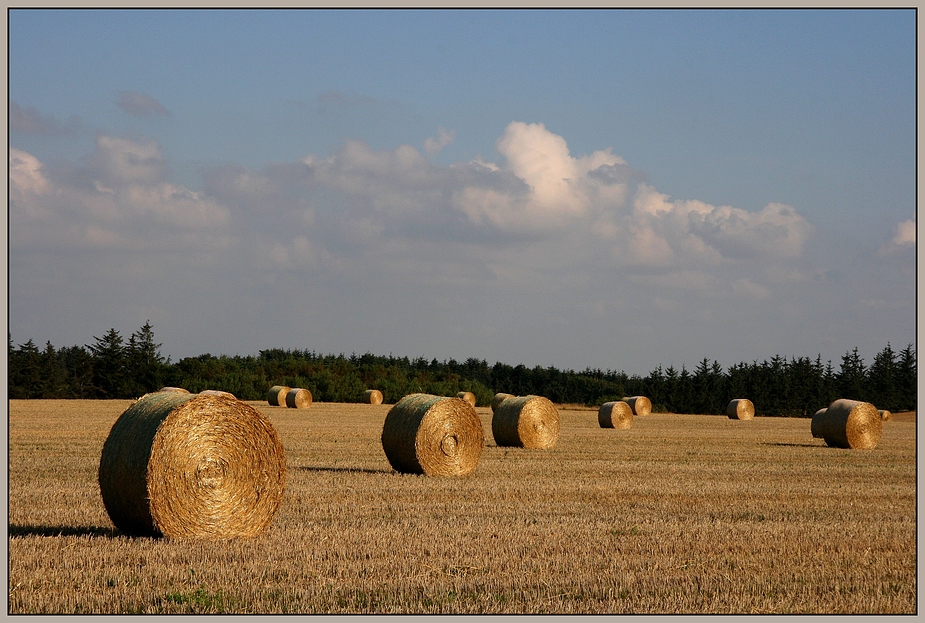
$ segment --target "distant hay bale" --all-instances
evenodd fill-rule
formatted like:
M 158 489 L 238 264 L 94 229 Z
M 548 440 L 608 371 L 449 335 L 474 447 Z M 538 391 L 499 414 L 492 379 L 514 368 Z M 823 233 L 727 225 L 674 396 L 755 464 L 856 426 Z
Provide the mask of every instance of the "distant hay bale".
M 813 416 L 811 422 L 811 433 L 813 438 L 823 438 L 822 430 L 823 428 L 823 422 L 826 410 L 826 408 L 818 409 Z
M 641 416 L 647 416 L 651 414 L 652 406 L 650 399 L 644 396 L 635 396 L 622 399 L 631 407 L 634 415 Z
M 874 449 L 882 436 L 882 421 L 878 410 L 871 404 L 866 402 L 844 399 L 838 399 L 831 404 L 820 417 L 819 430 L 827 445 L 831 447 L 859 449 Z
M 613 401 L 602 404 L 598 412 L 598 420 L 601 428 L 629 429 L 632 426 L 633 418 L 632 408 L 624 401 Z
M 99 486 L 106 511 L 117 528 L 127 535 L 222 539 L 257 536 L 268 527 L 277 511 L 283 496 L 286 472 L 284 449 L 271 423 L 258 411 L 244 402 L 212 394 L 185 394 L 177 392 L 156 392 L 145 395 L 124 411 L 111 428 L 102 450 L 98 473 Z
M 160 388 L 159 392 L 172 392 L 188 394 L 191 393 L 187 389 L 180 387 L 167 386 Z
M 291 388 L 287 393 L 285 397 L 285 403 L 288 408 L 309 408 L 312 404 L 312 395 L 309 390 L 302 388 Z
M 273 406 L 286 406 L 285 401 L 286 394 L 290 391 L 291 387 L 279 385 L 274 385 L 269 390 L 267 396 L 267 403 Z
M 383 396 L 381 390 L 370 389 L 365 391 L 362 397 L 362 402 L 368 404 L 380 405 L 383 401 Z
M 755 409 L 753 403 L 748 399 L 733 399 L 727 406 L 727 415 L 729 419 L 742 420 L 749 420 L 754 418 L 755 414 Z
M 892 419 L 892 413 L 888 410 L 879 410 L 880 417 L 882 422 L 891 421 Z
M 491 409 L 493 413 L 497 408 L 500 403 L 507 398 L 515 397 L 513 394 L 503 393 L 496 393 L 491 402 Z
M 236 400 L 237 398 L 232 393 L 220 390 L 206 389 L 198 393 L 201 395 L 206 395 L 219 396 L 229 398 Z
M 405 396 L 389 410 L 384 423 L 381 438 L 383 449 L 390 464 L 396 471 L 433 476 L 466 476 L 474 470 L 480 458 L 484 444 L 484 432 L 481 421 L 473 405 L 459 398 L 417 393 Z
M 492 417 L 492 432 L 497 445 L 541 449 L 552 448 L 557 443 L 560 433 L 560 421 L 559 414 L 554 404 L 545 397 L 529 395 L 506 398 L 499 404 Z
M 471 406 L 476 407 L 476 397 L 474 393 L 469 391 L 464 391 L 462 392 L 458 392 L 457 397 L 468 402 Z

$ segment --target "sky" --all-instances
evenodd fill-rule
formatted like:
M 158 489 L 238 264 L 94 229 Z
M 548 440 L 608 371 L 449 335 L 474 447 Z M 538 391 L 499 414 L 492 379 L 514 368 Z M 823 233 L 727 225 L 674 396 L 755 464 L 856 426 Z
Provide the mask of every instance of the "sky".
M 658 366 L 693 369 L 705 358 L 725 367 L 779 357 L 820 357 L 838 368 L 843 354 L 856 348 L 867 364 L 889 343 L 896 351 L 916 342 L 916 16 L 914 10 L 620 10 L 295 10 L 13 9 L 8 12 L 8 103 L 9 107 L 8 324 L 13 344 L 89 345 L 113 327 L 126 339 L 150 320 L 163 355 L 174 361 L 201 354 L 252 355 L 273 348 L 495 362 L 578 370 L 597 368 L 644 376 Z

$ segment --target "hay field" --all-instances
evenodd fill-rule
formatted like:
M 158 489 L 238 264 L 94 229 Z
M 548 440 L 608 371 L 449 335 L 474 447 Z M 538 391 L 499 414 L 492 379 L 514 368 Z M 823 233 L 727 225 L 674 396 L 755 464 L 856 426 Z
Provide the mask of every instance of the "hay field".
M 916 426 L 913 414 L 896 414 L 875 450 L 838 450 L 811 436 L 809 419 L 761 418 L 741 422 L 722 416 L 658 414 L 637 418 L 628 430 L 600 429 L 596 409 L 561 408 L 561 439 L 552 450 L 497 447 L 491 434 L 491 409 L 478 408 L 487 444 L 475 471 L 463 479 L 405 475 L 392 471 L 379 440 L 389 405 L 315 403 L 307 410 L 248 403 L 269 416 L 285 447 L 288 471 L 284 500 L 268 531 L 257 538 L 218 542 L 123 537 L 116 532 L 104 509 L 96 479 L 101 449 L 111 426 L 131 401 L 14 401 L 9 402 L 9 614 L 129 613 L 916 613 Z

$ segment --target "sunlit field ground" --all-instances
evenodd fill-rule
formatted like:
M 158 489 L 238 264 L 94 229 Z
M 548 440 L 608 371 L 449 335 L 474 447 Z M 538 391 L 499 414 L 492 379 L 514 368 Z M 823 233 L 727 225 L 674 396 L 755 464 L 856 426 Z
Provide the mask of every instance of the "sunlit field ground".
M 630 430 L 600 429 L 596 410 L 560 407 L 563 433 L 555 449 L 541 451 L 497 447 L 491 435 L 491 409 L 479 407 L 487 443 L 475 472 L 463 479 L 400 475 L 389 466 L 379 438 L 389 405 L 315 403 L 307 410 L 249 402 L 271 419 L 285 447 L 288 470 L 285 498 L 269 530 L 258 538 L 221 542 L 123 537 L 116 531 L 103 506 L 96 478 L 101 450 L 112 424 L 132 401 L 13 401 L 9 402 L 9 613 L 916 613 L 916 428 L 914 414 L 896 414 L 874 451 L 833 449 L 811 436 L 809 419 L 766 418 L 738 421 L 718 416 L 665 414 L 636 417 Z

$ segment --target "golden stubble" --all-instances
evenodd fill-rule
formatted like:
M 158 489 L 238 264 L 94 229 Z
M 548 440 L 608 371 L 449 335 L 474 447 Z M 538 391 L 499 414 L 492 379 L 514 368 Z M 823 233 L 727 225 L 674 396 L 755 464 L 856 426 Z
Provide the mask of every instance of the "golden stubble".
M 112 425 L 132 401 L 9 401 L 9 613 L 858 613 L 916 613 L 916 447 L 914 419 L 898 416 L 886 425 L 875 450 L 836 449 L 811 436 L 809 419 L 761 418 L 739 422 L 723 416 L 651 414 L 624 430 L 600 429 L 596 410 L 560 407 L 562 435 L 554 449 L 498 447 L 491 434 L 491 408 L 477 408 L 485 433 L 485 447 L 475 471 L 462 479 L 401 474 L 390 468 L 381 444 L 382 424 L 391 405 L 314 403 L 308 410 L 249 403 L 270 418 L 286 450 L 287 478 L 282 505 L 266 533 L 256 538 L 211 542 L 192 539 L 129 538 L 118 533 L 107 516 L 96 480 L 102 446 Z

